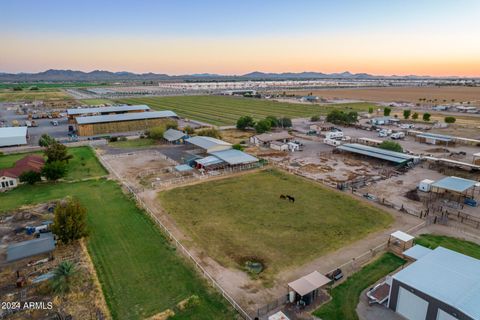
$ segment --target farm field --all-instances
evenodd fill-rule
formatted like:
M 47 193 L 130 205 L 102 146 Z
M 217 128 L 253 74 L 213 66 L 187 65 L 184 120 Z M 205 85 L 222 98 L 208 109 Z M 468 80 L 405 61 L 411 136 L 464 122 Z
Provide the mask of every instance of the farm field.
M 172 319 L 234 319 L 233 312 L 219 295 L 211 291 L 191 266 L 180 257 L 157 228 L 137 206 L 123 194 L 120 188 L 114 181 L 101 180 L 72 183 L 62 183 L 31 186 L 26 185 L 0 195 L 1 211 L 5 212 L 24 205 L 39 203 L 61 198 L 69 195 L 77 197 L 88 210 L 88 226 L 90 234 L 87 240 L 88 251 L 91 256 L 113 319 L 143 319 L 171 308 L 176 314 Z M 193 295 L 199 296 L 199 303 L 180 311 L 174 306 Z
M 37 91 L 32 91 L 26 90 L 22 91 L 0 90 L 0 102 L 10 102 L 23 101 L 46 100 L 68 100 L 73 99 L 69 95 L 59 90 L 55 89 L 41 89 Z
M 69 162 L 67 175 L 64 179 L 68 181 L 85 178 L 102 176 L 107 174 L 107 172 L 100 163 L 92 150 L 88 147 L 76 147 L 74 148 L 69 148 L 68 151 L 73 157 Z M 0 169 L 5 168 L 12 167 L 15 162 L 32 153 L 17 153 L 19 154 L 4 155 L 0 155 Z M 43 155 L 43 152 L 34 152 L 34 154 Z
M 415 103 L 419 102 L 419 99 L 425 98 L 429 100 L 437 99 L 438 103 L 442 103 L 445 100 L 450 103 L 453 98 L 455 102 L 466 101 L 476 101 L 480 102 L 480 87 L 467 87 L 463 86 L 455 87 L 396 87 L 374 88 L 342 89 L 323 89 L 303 91 L 291 91 L 287 92 L 299 95 L 305 95 L 311 93 L 320 97 L 330 99 L 356 99 L 368 101 L 383 102 L 402 101 Z
M 180 228 L 192 238 L 193 242 L 224 266 L 244 269 L 247 261 L 261 262 L 265 268 L 260 277 L 267 282 L 278 272 L 287 268 L 297 266 L 358 240 L 370 233 L 388 227 L 394 219 L 386 212 L 310 181 L 275 170 L 264 170 L 259 172 L 169 190 L 159 193 L 160 204 L 173 218 Z M 279 198 L 280 194 L 289 194 L 295 197 L 294 203 Z
M 354 320 L 358 319 L 356 308 L 359 302 L 361 292 L 376 282 L 402 266 L 406 261 L 392 253 L 388 252 L 381 255 L 378 259 L 362 268 L 362 269 L 347 279 L 347 280 L 331 290 L 332 300 L 315 311 L 313 314 L 318 317 L 325 320 Z
M 234 125 L 240 116 L 249 115 L 258 120 L 270 115 L 281 117 L 283 116 L 292 118 L 307 117 L 328 113 L 331 109 L 338 109 L 360 111 L 367 111 L 371 104 L 365 103 L 356 103 L 341 105 L 324 106 L 316 105 L 308 105 L 278 102 L 269 100 L 248 98 L 219 96 L 178 96 L 174 97 L 157 97 L 122 99 L 117 101 L 121 103 L 132 104 L 145 104 L 156 110 L 171 110 L 183 117 L 200 121 L 219 126 L 230 125 Z
M 66 88 L 87 87 L 93 87 L 109 85 L 106 83 L 99 83 L 77 82 L 54 83 L 37 82 L 33 82 L 31 83 L 15 83 L 17 84 L 9 83 L 0 83 L 0 89 L 12 89 L 15 87 L 20 87 L 26 89 L 33 87 L 37 87 L 40 89 Z

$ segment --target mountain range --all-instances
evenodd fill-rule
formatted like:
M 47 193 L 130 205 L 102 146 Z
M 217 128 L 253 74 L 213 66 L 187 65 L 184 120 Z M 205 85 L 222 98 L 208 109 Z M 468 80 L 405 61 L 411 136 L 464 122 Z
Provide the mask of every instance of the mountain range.
M 59 70 L 51 69 L 43 72 L 35 73 L 0 73 L 0 82 L 20 82 L 51 81 L 72 82 L 76 81 L 83 82 L 89 82 L 138 81 L 214 81 L 237 80 L 301 80 L 324 79 L 393 79 L 430 79 L 433 77 L 412 75 L 406 76 L 380 76 L 363 73 L 351 73 L 347 71 L 340 73 L 303 72 L 295 73 L 290 72 L 282 73 L 266 73 L 257 71 L 241 75 L 222 75 L 206 73 L 181 75 L 172 75 L 152 73 L 141 73 L 141 74 L 124 71 L 120 72 L 113 72 L 101 70 L 97 70 L 89 72 L 70 70 Z M 455 77 L 448 77 L 444 79 L 450 79 Z

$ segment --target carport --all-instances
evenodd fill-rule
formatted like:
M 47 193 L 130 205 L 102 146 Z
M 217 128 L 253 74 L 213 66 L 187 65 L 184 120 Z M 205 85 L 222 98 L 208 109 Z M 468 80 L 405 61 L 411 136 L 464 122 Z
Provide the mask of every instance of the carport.
M 477 182 L 478 181 L 453 176 L 449 177 L 446 177 L 433 183 L 431 186 L 431 193 L 446 198 L 452 198 L 458 202 L 462 203 L 465 198 L 475 199 L 474 198 Z
M 320 288 L 330 283 L 331 281 L 330 279 L 316 271 L 315 271 L 307 275 L 292 282 L 288 283 L 289 291 L 289 299 L 291 303 L 297 303 L 305 306 L 309 305 L 318 297 Z

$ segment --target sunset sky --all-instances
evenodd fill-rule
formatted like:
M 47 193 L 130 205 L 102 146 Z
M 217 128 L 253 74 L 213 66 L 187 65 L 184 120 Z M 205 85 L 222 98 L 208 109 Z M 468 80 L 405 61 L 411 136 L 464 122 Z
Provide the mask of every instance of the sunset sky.
M 315 71 L 328 73 L 345 71 L 389 75 L 393 74 L 480 76 L 480 0 L 384 0 L 380 1 L 262 0 L 167 0 L 51 1 L 0 0 L 0 72 L 36 72 L 48 69 L 101 70 L 184 74 L 199 73 L 244 74 L 252 71 L 279 72 Z

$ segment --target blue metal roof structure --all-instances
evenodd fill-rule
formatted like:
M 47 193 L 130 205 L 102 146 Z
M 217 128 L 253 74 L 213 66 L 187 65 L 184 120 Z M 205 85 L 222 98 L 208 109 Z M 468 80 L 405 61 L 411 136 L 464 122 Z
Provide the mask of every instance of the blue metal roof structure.
M 98 107 L 82 108 L 73 108 L 67 109 L 67 114 L 70 115 L 88 114 L 99 113 L 112 113 L 117 112 L 140 111 L 147 111 L 151 108 L 146 105 L 123 105 L 121 106 Z
M 453 137 L 451 136 L 438 134 L 430 133 L 421 133 L 423 134 L 418 134 L 417 137 L 420 137 L 428 139 L 433 139 L 435 140 L 449 142 L 453 140 Z
M 55 242 L 52 233 L 42 234 L 40 238 L 21 242 L 12 244 L 9 245 L 7 249 L 7 262 L 11 262 L 19 260 L 41 254 L 52 252 L 55 248 Z
M 399 164 L 403 164 L 409 161 L 413 161 L 416 157 L 411 155 L 406 154 L 383 149 L 364 145 L 354 143 L 352 144 L 344 144 L 337 147 L 337 149 L 344 151 L 360 154 L 380 159 L 392 162 Z
M 475 186 L 476 183 L 478 183 L 477 181 L 453 176 L 449 177 L 446 177 L 433 183 L 431 186 L 434 187 L 447 190 L 458 192 L 464 192 L 469 189 Z
M 414 259 L 417 260 L 432 252 L 432 249 L 430 249 L 420 245 L 414 245 L 414 246 L 403 252 L 403 255 Z
M 185 172 L 193 170 L 194 169 L 190 166 L 186 164 L 181 164 L 183 165 L 179 165 L 175 166 L 175 170 L 179 172 Z
M 215 152 L 211 152 L 210 154 L 226 162 L 230 165 L 245 164 L 257 162 L 259 161 L 258 159 L 246 153 L 239 150 L 234 149 L 231 149 L 227 150 L 219 151 Z
M 459 310 L 474 319 L 480 319 L 480 260 L 456 252 L 442 247 L 438 247 L 431 252 L 425 255 L 418 260 L 392 276 L 395 279 L 419 291 L 443 302 Z
M 231 148 L 231 144 L 227 142 L 215 138 L 204 136 L 195 136 L 186 140 L 186 143 L 187 142 L 194 145 L 206 150 L 217 147 L 226 148 Z
M 179 117 L 173 111 L 165 110 L 166 111 L 142 112 L 130 113 L 107 115 L 79 117 L 76 118 L 76 122 L 79 124 L 90 124 L 101 123 L 116 122 L 136 120 L 154 119 L 158 118 Z

